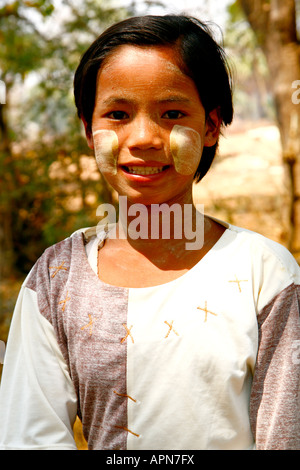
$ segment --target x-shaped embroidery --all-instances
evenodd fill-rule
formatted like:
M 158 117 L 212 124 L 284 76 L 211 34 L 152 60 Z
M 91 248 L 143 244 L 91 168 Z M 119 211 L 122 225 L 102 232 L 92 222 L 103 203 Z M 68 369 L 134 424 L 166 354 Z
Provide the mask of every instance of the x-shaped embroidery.
M 89 320 L 90 320 L 88 324 L 87 324 L 82 327 L 81 326 L 81 330 L 83 330 L 87 328 L 91 329 L 89 330 L 89 334 L 92 335 L 93 324 L 96 319 L 95 317 L 94 317 L 90 314 L 88 314 Z
M 173 327 L 173 322 L 174 322 L 172 319 L 171 323 L 166 322 L 168 321 L 163 322 L 170 327 L 169 328 L 168 332 L 165 337 L 166 338 L 168 337 L 171 331 L 173 331 L 178 337 L 179 335 L 175 329 Z
M 115 428 L 120 429 L 121 429 L 132 434 L 137 437 L 141 436 L 140 435 L 136 433 L 135 433 L 129 429 L 125 427 L 121 426 L 115 425 Z
M 50 265 L 49 270 L 51 269 L 55 269 L 56 271 L 53 273 L 51 277 L 54 278 L 57 273 L 61 270 L 63 270 L 67 271 L 68 269 L 68 268 L 64 266 L 64 262 L 65 264 L 64 260 L 61 264 L 62 265 L 56 266 L 51 266 Z
M 70 298 L 68 295 L 68 290 L 66 296 L 66 297 L 65 299 L 60 301 L 59 304 L 63 304 L 62 311 L 66 310 L 65 309 L 65 307 L 68 300 L 69 302 Z
M 121 343 L 124 343 L 128 337 L 130 337 L 132 341 L 133 344 L 134 342 L 134 340 L 131 334 L 131 330 L 133 326 L 131 326 L 128 328 L 126 324 L 122 323 L 124 324 L 122 324 L 123 326 L 126 330 L 126 335 L 123 339 L 122 337 Z
M 215 316 L 217 316 L 217 314 L 207 309 L 207 301 L 205 301 L 205 308 L 198 307 L 196 308 L 205 312 L 205 317 L 204 322 L 208 321 L 207 320 L 207 314 L 209 313 Z
M 114 393 L 119 396 L 122 397 L 128 398 L 129 399 L 136 403 L 138 401 L 127 394 L 119 393 L 115 390 L 113 390 L 113 394 Z
M 239 290 L 239 292 L 241 292 L 241 288 L 240 283 L 243 282 L 248 282 L 248 280 L 239 280 L 237 277 L 236 275 L 235 278 L 237 279 L 233 280 L 227 281 L 233 283 L 237 283 Z

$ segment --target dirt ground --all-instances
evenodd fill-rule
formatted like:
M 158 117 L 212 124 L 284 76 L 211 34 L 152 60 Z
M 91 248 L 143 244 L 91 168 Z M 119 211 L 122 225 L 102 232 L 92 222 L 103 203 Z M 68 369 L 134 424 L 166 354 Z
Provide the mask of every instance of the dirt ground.
M 197 203 L 204 204 L 205 213 L 239 226 L 258 232 L 280 243 L 284 242 L 284 228 L 282 224 L 285 190 L 284 170 L 281 159 L 281 146 L 278 128 L 271 122 L 242 122 L 236 121 L 224 134 L 220 140 L 219 151 L 211 169 L 204 179 L 194 187 L 194 198 Z

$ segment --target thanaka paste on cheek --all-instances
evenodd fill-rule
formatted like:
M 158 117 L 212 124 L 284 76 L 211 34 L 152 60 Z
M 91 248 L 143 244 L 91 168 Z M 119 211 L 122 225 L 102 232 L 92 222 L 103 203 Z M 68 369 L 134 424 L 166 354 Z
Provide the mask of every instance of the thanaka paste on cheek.
M 115 175 L 117 172 L 117 167 L 118 151 L 119 147 L 118 138 L 117 134 L 111 130 L 102 129 L 94 132 L 93 133 L 94 149 L 96 161 L 100 171 L 106 173 L 111 173 Z
M 201 138 L 198 132 L 193 129 L 175 124 L 170 134 L 170 150 L 173 158 L 175 169 L 177 172 L 183 175 L 190 175 L 196 172 L 202 155 Z

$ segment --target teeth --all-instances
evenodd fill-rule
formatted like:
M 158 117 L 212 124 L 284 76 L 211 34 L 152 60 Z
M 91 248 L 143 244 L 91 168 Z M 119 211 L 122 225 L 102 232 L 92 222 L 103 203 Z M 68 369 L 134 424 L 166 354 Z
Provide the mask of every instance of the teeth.
M 162 172 L 164 168 L 162 167 L 145 167 L 137 166 L 133 166 L 131 167 L 126 167 L 126 169 L 129 173 L 134 174 L 141 175 L 145 175 L 161 173 Z

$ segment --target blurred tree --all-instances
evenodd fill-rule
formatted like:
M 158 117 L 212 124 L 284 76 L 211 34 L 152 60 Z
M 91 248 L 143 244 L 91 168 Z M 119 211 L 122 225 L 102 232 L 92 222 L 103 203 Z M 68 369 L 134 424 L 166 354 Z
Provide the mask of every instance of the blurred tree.
M 0 8 L 0 64 L 1 78 L 5 85 L 6 89 L 5 104 L 0 104 L 0 159 L 1 181 L 0 218 L 0 245 L 1 249 L 0 262 L 0 273 L 8 273 L 14 260 L 14 250 L 12 232 L 12 222 L 14 213 L 13 206 L 13 199 L 16 189 L 22 184 L 21 175 L 16 162 L 12 147 L 13 132 L 9 124 L 8 112 L 10 104 L 10 93 L 12 88 L 16 82 L 23 79 L 28 71 L 36 68 L 41 64 L 40 43 L 41 38 L 36 36 L 34 29 L 29 27 L 28 21 L 23 17 L 19 2 L 15 1 Z M 40 14 L 46 16 L 51 13 L 50 3 L 44 1 L 44 5 L 32 7 L 40 9 Z
M 38 257 L 47 246 L 63 238 L 79 227 L 95 224 L 96 207 L 104 200 L 109 203 L 112 199 L 111 191 L 93 165 L 93 159 L 87 158 L 91 154 L 86 144 L 81 124 L 76 115 L 72 90 L 73 76 L 81 55 L 87 47 L 108 25 L 134 13 L 131 8 L 111 8 L 106 0 L 66 0 L 56 9 L 59 1 L 42 0 L 18 1 L 0 3 L 0 78 L 6 85 L 6 101 L 0 106 L 0 279 L 13 273 L 14 268 L 26 273 Z
M 300 49 L 299 34 L 297 30 L 297 5 L 299 8 L 299 0 L 238 0 L 234 4 L 242 9 L 254 33 L 258 44 L 264 53 L 269 69 L 271 80 L 271 87 L 274 99 L 278 124 L 280 132 L 283 152 L 283 159 L 287 173 L 287 182 L 289 198 L 287 220 L 287 245 L 299 261 L 300 251 L 300 109 L 299 102 L 293 98 L 296 92 L 293 88 L 300 78 Z
M 235 85 L 234 100 L 235 114 L 238 118 L 247 119 L 274 119 L 274 108 L 270 91 L 270 76 L 264 54 L 261 48 L 258 44 L 255 34 L 249 25 L 240 6 L 235 3 L 227 7 L 229 14 L 225 29 L 225 46 L 234 62 L 235 75 Z

